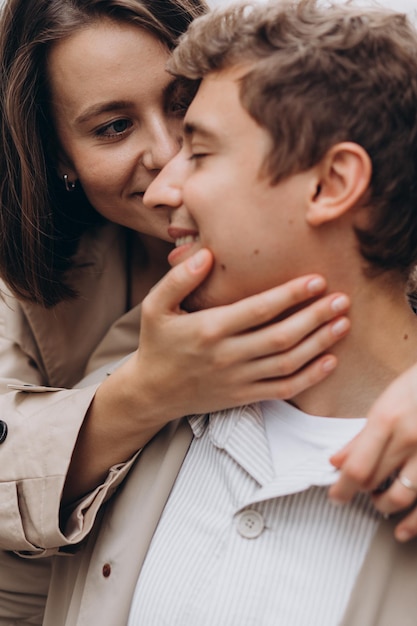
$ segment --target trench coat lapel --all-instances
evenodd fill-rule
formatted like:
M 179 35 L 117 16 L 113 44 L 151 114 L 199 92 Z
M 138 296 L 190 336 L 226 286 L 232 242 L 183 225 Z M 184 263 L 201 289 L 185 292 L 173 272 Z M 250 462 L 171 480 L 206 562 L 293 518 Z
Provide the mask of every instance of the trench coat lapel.
M 70 557 L 60 556 L 55 559 L 50 595 L 45 616 L 44 626 L 90 626 L 95 623 L 104 626 L 126 626 L 135 587 L 154 532 L 192 439 L 192 432 L 187 419 L 168 424 L 143 450 L 124 485 L 119 489 L 117 496 L 107 504 L 101 524 L 97 524 L 87 543 L 79 553 Z

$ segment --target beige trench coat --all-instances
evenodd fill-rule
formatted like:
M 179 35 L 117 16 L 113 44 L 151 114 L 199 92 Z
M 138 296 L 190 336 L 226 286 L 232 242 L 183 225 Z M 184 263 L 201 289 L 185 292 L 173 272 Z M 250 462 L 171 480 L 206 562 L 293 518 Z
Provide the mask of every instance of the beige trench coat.
M 81 389 L 70 389 L 78 380 L 104 363 L 119 359 L 137 348 L 139 327 L 139 306 L 125 315 L 127 299 L 125 230 L 113 225 L 107 225 L 93 238 L 86 238 L 77 257 L 78 264 L 73 283 L 80 296 L 77 300 L 61 304 L 48 311 L 35 305 L 18 303 L 4 285 L 0 283 L 0 419 L 7 423 L 8 435 L 0 447 L 0 549 L 26 551 L 42 554 L 57 552 L 55 547 L 80 541 L 90 530 L 100 506 L 124 478 L 130 463 L 112 468 L 105 482 L 88 499 L 80 502 L 63 533 L 59 527 L 59 512 L 62 489 L 78 433 L 97 387 L 97 382 Z M 49 577 L 48 560 L 40 559 L 29 562 L 0 550 L 0 626 L 28 623 L 40 624 Z M 49 387 L 63 388 L 59 391 L 49 392 Z M 10 383 L 16 386 L 15 391 L 9 388 Z M 36 385 L 35 389 L 26 384 Z
M 134 589 L 154 531 L 192 438 L 191 431 L 185 419 L 166 427 L 144 450 L 137 460 L 127 479 L 115 496 L 107 503 L 101 526 L 94 529 L 86 543 L 72 556 L 54 558 L 52 582 L 43 626 L 126 626 Z M 372 543 L 357 581 L 341 626 L 414 626 L 417 622 L 417 539 L 405 545 L 397 543 L 393 537 L 394 520 L 382 522 Z
M 137 348 L 139 327 L 139 306 L 125 315 L 127 298 L 125 240 L 121 228 L 110 225 L 102 230 L 100 237 L 86 242 L 78 258 L 79 269 L 74 278 L 74 284 L 80 295 L 76 300 L 61 304 L 48 311 L 35 305 L 19 303 L 0 285 L 3 298 L 0 302 L 0 418 L 8 424 L 8 434 L 0 449 L 0 549 L 43 551 L 82 538 L 85 530 L 79 525 L 71 530 L 79 536 L 70 538 L 63 536 L 58 527 L 58 515 L 63 484 L 79 430 L 97 387 L 95 383 L 82 389 L 71 389 L 81 378 L 103 364 L 122 357 Z M 47 386 L 63 390 L 50 392 Z M 17 391 L 10 390 L 9 384 L 14 384 Z M 37 385 L 33 389 L 26 384 Z

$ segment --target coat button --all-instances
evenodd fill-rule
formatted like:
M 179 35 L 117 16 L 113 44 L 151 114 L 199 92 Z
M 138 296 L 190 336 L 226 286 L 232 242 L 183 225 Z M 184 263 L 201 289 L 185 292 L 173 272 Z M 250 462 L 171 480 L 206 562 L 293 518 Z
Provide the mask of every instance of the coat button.
M 107 563 L 103 565 L 102 571 L 103 577 L 107 578 L 110 576 L 111 572 L 111 565 L 108 563 Z
M 261 535 L 265 527 L 263 516 L 259 512 L 255 510 L 246 510 L 241 513 L 238 520 L 237 529 L 240 535 L 245 538 L 250 539 L 254 539 Z
M 8 432 L 8 427 L 6 423 L 4 421 L 0 420 L 0 444 L 2 444 L 5 440 L 7 436 Z

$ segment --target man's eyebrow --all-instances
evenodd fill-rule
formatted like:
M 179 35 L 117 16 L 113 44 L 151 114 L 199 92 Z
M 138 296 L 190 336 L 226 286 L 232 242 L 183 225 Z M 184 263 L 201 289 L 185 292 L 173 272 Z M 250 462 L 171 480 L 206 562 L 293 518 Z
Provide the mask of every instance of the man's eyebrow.
M 207 127 L 201 124 L 192 122 L 185 122 L 184 127 L 184 136 L 190 139 L 195 135 L 197 135 L 210 139 L 214 137 L 214 133 Z

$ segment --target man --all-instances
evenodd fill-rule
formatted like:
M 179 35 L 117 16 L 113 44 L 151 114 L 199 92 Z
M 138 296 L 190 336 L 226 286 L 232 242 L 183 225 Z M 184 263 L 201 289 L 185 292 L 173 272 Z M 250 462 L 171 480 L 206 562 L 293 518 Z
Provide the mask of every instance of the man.
M 171 209 L 170 234 L 177 244 L 169 259 L 173 266 L 197 251 L 202 259 L 208 247 L 216 258 L 209 278 L 182 304 L 187 311 L 229 303 L 310 271 L 326 274 L 330 288 L 344 289 L 352 298 L 352 331 L 338 349 L 340 367 L 325 383 L 296 397 L 293 405 L 277 401 L 182 420 L 168 427 L 144 450 L 124 487 L 111 502 L 100 527 L 73 559 L 57 558 L 44 624 L 173 625 L 256 625 L 385 626 L 414 624 L 417 611 L 417 541 L 402 546 L 391 537 L 393 521 L 381 519 L 364 493 L 344 507 L 336 507 L 327 499 L 327 488 L 337 477 L 327 458 L 362 428 L 366 412 L 388 383 L 414 363 L 417 346 L 417 321 L 404 295 L 408 274 L 417 257 L 417 222 L 414 215 L 417 198 L 417 36 L 403 17 L 376 10 L 362 11 L 349 6 L 321 9 L 309 0 L 299 4 L 275 3 L 252 10 L 240 9 L 198 21 L 177 49 L 171 70 L 201 84 L 186 116 L 184 147 L 149 188 L 145 198 L 151 210 Z M 413 500 L 413 493 L 404 486 L 411 477 L 402 475 L 397 482 Z

